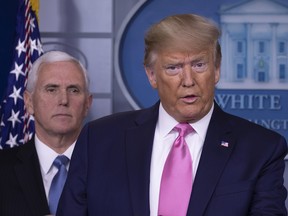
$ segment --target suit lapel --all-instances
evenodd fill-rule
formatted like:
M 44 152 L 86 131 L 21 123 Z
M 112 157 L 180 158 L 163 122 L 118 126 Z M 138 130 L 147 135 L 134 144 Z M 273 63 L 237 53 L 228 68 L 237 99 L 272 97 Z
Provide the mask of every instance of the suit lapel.
M 188 211 L 187 215 L 200 216 L 204 215 L 205 210 L 208 204 L 210 199 L 213 194 L 223 170 L 228 161 L 234 147 L 235 142 L 231 133 L 231 126 L 226 116 L 222 110 L 216 105 L 209 125 L 206 137 L 203 148 L 201 157 L 194 182 Z
M 14 168 L 15 168 L 15 172 L 20 185 L 21 186 L 27 203 L 34 214 L 32 215 L 38 215 L 49 214 L 49 208 L 48 206 L 43 183 L 38 158 L 35 147 L 34 142 L 34 138 L 33 140 L 23 146 L 24 147 L 17 155 L 20 160 L 20 163 L 16 164 Z
M 138 216 L 150 216 L 149 199 L 149 193 L 150 171 L 150 166 L 152 150 L 155 128 L 158 117 L 158 104 L 151 109 L 143 111 L 145 112 L 136 121 L 136 126 L 127 130 L 126 150 L 127 158 L 127 164 L 129 184 L 130 191 L 133 208 L 133 215 Z
M 230 125 L 226 114 L 215 104 L 215 108 L 209 125 L 206 138 L 204 144 L 202 153 L 194 183 L 187 215 L 199 216 L 203 216 L 210 199 L 213 194 L 223 170 L 234 148 L 235 141 L 234 140 L 231 131 L 232 126 Z M 135 127 L 128 129 L 126 136 L 127 137 L 126 144 L 127 163 L 129 186 L 133 210 L 133 215 L 138 216 L 150 216 L 149 199 L 150 165 L 155 128 L 158 117 L 158 111 L 159 103 L 151 109 L 145 111 L 136 121 Z M 229 147 L 224 143 L 221 141 L 227 142 Z

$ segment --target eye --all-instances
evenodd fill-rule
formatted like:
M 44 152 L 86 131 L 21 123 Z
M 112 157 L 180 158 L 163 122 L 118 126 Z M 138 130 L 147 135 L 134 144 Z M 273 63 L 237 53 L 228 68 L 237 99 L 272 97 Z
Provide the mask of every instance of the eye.
M 76 87 L 69 87 L 68 90 L 69 93 L 72 94 L 76 94 L 80 93 L 80 89 Z
M 45 88 L 46 92 L 48 92 L 50 94 L 56 94 L 58 92 L 58 88 L 53 86 L 50 86 Z
M 200 62 L 199 64 L 198 62 L 195 66 L 199 68 L 203 67 L 204 65 L 204 63 Z
M 165 72 L 169 75 L 176 75 L 182 72 L 182 65 L 168 65 L 164 67 Z
M 206 62 L 197 62 L 192 64 L 193 71 L 199 72 L 203 72 L 207 69 L 208 63 Z

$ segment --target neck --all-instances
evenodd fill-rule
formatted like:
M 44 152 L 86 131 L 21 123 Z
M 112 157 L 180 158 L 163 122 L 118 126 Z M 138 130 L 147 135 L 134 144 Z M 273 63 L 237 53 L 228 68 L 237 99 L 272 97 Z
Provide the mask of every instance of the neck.
M 63 153 L 76 141 L 77 137 L 77 136 L 60 135 L 54 136 L 48 135 L 50 136 L 44 136 L 42 135 L 37 133 L 37 131 L 36 130 L 36 134 L 39 140 L 52 149 L 59 154 L 61 154 Z

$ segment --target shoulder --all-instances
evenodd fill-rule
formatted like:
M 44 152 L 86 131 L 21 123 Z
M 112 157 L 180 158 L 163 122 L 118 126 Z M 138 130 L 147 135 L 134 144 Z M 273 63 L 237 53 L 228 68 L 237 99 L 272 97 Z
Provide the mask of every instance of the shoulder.
M 215 125 L 211 128 L 222 128 L 218 130 L 225 130 L 225 132 L 239 143 L 244 146 L 248 148 L 252 148 L 254 147 L 265 150 L 279 148 L 283 150 L 283 151 L 287 151 L 287 142 L 284 137 L 275 131 L 250 121 L 244 118 L 224 112 L 217 105 L 212 116 L 210 124 Z
M 258 137 L 258 139 L 266 138 L 270 137 L 274 139 L 276 138 L 277 139 L 283 138 L 284 140 L 284 137 L 275 131 L 271 129 L 265 127 L 250 121 L 247 119 L 237 116 L 229 114 L 228 113 L 230 120 L 230 121 L 234 129 L 235 129 L 244 136 L 246 135 L 246 136 L 250 135 L 256 137 Z
M 17 163 L 27 156 L 28 157 L 36 152 L 34 144 L 34 141 L 29 141 L 28 143 L 15 147 L 8 149 L 6 149 L 0 150 L 0 167 L 6 166 L 5 167 L 9 166 L 13 166 L 16 162 Z
M 248 119 L 228 113 L 224 111 L 217 105 L 216 105 L 213 113 L 211 121 L 218 122 L 218 123 L 222 122 L 223 125 L 227 125 L 231 130 L 235 130 L 242 134 L 243 136 L 252 134 L 256 135 L 261 134 L 265 136 L 277 137 L 281 137 L 281 135 L 275 131 L 250 121 Z
M 153 106 L 148 108 L 128 111 L 115 113 L 92 121 L 88 123 L 88 127 L 95 127 L 99 126 L 102 127 L 106 127 L 104 126 L 110 127 L 112 126 L 116 128 L 118 127 L 123 128 L 128 127 L 132 127 L 138 125 L 140 125 L 148 121 L 153 121 L 157 120 L 158 116 L 159 104 L 157 103 Z

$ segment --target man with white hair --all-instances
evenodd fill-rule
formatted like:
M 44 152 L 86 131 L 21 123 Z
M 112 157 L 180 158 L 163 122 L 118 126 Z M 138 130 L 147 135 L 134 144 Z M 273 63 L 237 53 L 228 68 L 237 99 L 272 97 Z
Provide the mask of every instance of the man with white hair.
M 35 135 L 28 143 L 18 147 L 1 151 L 0 156 L 0 215 L 5 216 L 35 216 L 51 214 L 55 215 L 65 178 L 75 143 L 82 127 L 83 120 L 87 114 L 92 102 L 92 96 L 89 92 L 89 84 L 86 70 L 79 61 L 65 52 L 55 51 L 51 51 L 44 54 L 35 61 L 29 74 L 26 90 L 24 94 L 25 105 L 27 110 L 35 119 Z M 57 166 L 62 163 L 62 170 Z

